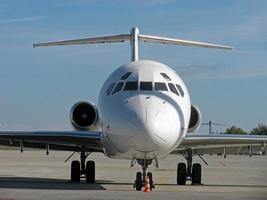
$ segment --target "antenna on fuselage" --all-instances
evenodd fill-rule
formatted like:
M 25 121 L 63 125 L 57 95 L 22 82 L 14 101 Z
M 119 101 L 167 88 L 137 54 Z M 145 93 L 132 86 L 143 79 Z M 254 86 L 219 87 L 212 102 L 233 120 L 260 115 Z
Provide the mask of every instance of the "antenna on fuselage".
M 209 126 L 209 134 L 213 134 L 215 132 L 212 132 L 212 125 L 219 126 L 232 126 L 228 124 L 216 123 L 214 123 L 210 121 L 209 122 L 201 123 L 201 125 L 205 125 Z
M 139 49 L 138 45 L 139 41 L 155 43 L 167 44 L 176 45 L 191 46 L 196 47 L 213 48 L 230 50 L 234 50 L 234 48 L 229 46 L 225 46 L 214 44 L 185 40 L 170 38 L 155 36 L 139 34 L 139 30 L 137 27 L 133 27 L 130 32 L 131 33 L 125 34 L 99 37 L 89 38 L 78 39 L 68 40 L 49 42 L 34 43 L 33 46 L 34 48 L 37 47 L 51 46 L 70 45 L 88 44 L 109 43 L 114 43 L 121 42 L 130 41 L 131 47 L 131 61 L 138 61 L 139 59 Z

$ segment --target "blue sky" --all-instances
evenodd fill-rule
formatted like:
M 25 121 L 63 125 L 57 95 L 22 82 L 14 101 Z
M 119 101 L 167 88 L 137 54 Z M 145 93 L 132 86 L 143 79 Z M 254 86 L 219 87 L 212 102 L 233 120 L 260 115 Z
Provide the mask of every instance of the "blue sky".
M 261 0 L 254 1 L 248 0 L 226 0 L 222 1 L 204 0 L 200 1 L 186 0 L 182 1 L 166 0 L 131 1 L 125 0 L 104 1 L 88 0 L 48 0 L 44 1 L 28 0 L 1 0 L 0 7 L 0 120 L 1 129 L 52 130 L 67 130 L 71 128 L 68 117 L 70 108 L 76 101 L 88 99 L 96 103 L 98 93 L 104 81 L 114 69 L 130 61 L 130 49 L 128 43 L 107 45 L 73 46 L 33 49 L 31 45 L 36 41 L 44 41 L 126 33 L 134 26 L 138 26 L 141 33 L 215 43 L 234 46 L 236 51 L 229 51 L 173 46 L 165 46 L 157 44 L 140 44 L 140 58 L 157 60 L 172 67 L 182 76 L 188 87 L 193 102 L 201 109 L 204 121 L 212 120 L 219 123 L 234 124 L 249 131 L 259 123 L 267 123 L 267 20 L 267 1 Z M 214 127 L 214 131 L 220 131 L 225 127 Z M 207 127 L 203 127 L 201 131 L 208 131 Z

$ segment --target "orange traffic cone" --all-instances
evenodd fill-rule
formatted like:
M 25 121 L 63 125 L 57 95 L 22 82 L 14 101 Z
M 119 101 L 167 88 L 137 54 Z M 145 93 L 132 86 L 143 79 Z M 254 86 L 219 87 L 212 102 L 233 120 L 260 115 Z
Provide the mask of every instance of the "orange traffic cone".
M 148 176 L 147 175 L 145 187 L 144 190 L 144 192 L 150 192 L 151 191 L 150 188 L 150 181 Z

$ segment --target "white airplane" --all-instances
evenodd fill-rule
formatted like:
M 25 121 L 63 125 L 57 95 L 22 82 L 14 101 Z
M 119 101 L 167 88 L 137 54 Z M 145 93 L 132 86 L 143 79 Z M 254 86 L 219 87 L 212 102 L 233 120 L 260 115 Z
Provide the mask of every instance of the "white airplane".
M 267 138 L 258 136 L 242 135 L 219 135 L 187 134 L 196 131 L 200 127 L 202 117 L 199 109 L 192 103 L 186 86 L 181 78 L 173 69 L 159 62 L 147 60 L 138 60 L 138 41 L 168 44 L 200 47 L 224 49 L 233 49 L 232 47 L 161 37 L 139 34 L 138 28 L 132 28 L 129 34 L 51 42 L 37 43 L 32 46 L 36 47 L 62 45 L 109 43 L 130 41 L 131 47 L 131 62 L 116 69 L 104 83 L 100 92 L 97 106 L 89 101 L 80 101 L 73 106 L 70 112 L 70 119 L 75 131 L 38 131 L 34 132 L 26 131 L 0 131 L 0 144 L 20 146 L 22 152 L 24 146 L 28 147 L 45 148 L 48 154 L 50 149 L 80 152 L 80 161 L 71 161 L 71 181 L 78 182 L 84 177 L 88 183 L 95 183 L 95 161 L 85 161 L 91 152 L 103 152 L 108 158 L 129 159 L 132 167 L 137 162 L 142 168 L 142 172 L 137 172 L 134 186 L 139 192 L 145 184 L 148 176 L 153 189 L 153 182 L 152 173 L 147 173 L 147 167 L 153 163 L 158 167 L 158 159 L 166 157 L 170 153 L 182 154 L 188 163 L 178 163 L 177 170 L 177 185 L 185 185 L 187 180 L 194 184 L 201 184 L 201 165 L 192 161 L 193 155 L 198 155 L 205 161 L 200 155 L 207 152 L 228 154 L 249 148 L 250 155 L 255 148 L 264 150 Z

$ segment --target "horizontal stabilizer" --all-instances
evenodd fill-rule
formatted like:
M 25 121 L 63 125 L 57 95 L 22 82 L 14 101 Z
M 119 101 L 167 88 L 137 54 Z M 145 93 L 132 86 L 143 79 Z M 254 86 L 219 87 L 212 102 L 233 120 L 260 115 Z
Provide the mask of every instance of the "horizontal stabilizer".
M 52 46 L 69 45 L 89 44 L 106 43 L 124 42 L 130 39 L 130 34 L 123 34 L 121 35 L 107 36 L 91 38 L 76 39 L 70 40 L 64 40 L 60 41 L 48 42 L 37 43 L 33 44 L 34 49 L 35 47 Z
M 229 46 L 225 46 L 214 44 L 199 42 L 184 40 L 171 38 L 163 37 L 154 36 L 146 35 L 139 35 L 139 40 L 146 42 L 158 43 L 165 44 L 179 45 L 190 46 L 198 47 L 211 48 L 223 49 L 234 50 L 234 48 Z
M 53 46 L 68 45 L 92 44 L 103 43 L 112 43 L 130 41 L 131 47 L 131 61 L 135 61 L 139 60 L 139 49 L 138 45 L 139 41 L 157 43 L 165 44 L 178 45 L 191 46 L 196 47 L 213 48 L 230 50 L 234 50 L 234 48 L 233 47 L 214 44 L 200 42 L 185 40 L 171 38 L 155 36 L 145 35 L 139 34 L 139 31 L 137 27 L 134 27 L 129 34 L 122 34 L 118 35 L 108 36 L 89 38 L 78 39 L 49 42 L 34 43 L 33 45 L 34 49 L 36 47 Z

